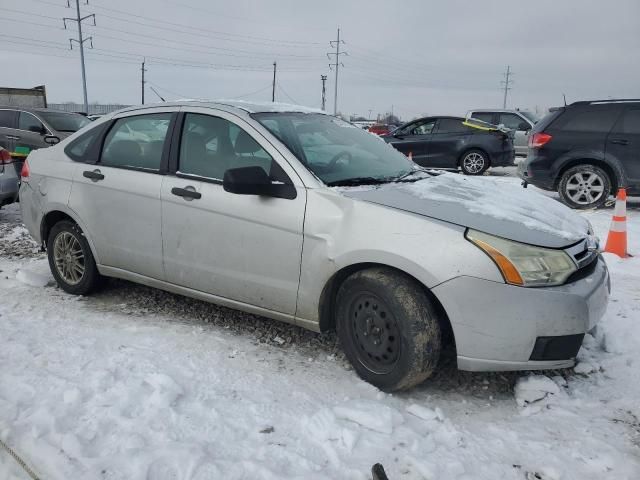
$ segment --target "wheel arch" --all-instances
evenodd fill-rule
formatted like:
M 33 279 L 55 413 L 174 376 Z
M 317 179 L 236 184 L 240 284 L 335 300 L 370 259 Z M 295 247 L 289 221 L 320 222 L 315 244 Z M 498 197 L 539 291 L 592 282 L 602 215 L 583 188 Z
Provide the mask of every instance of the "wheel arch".
M 363 262 L 349 265 L 342 268 L 334 273 L 325 284 L 320 297 L 318 314 L 320 331 L 324 332 L 335 329 L 335 303 L 338 290 L 346 278 L 359 271 L 376 267 L 384 267 L 395 271 L 410 278 L 419 285 L 432 302 L 438 313 L 438 319 L 445 341 L 451 341 L 455 348 L 455 340 L 452 327 L 448 316 L 442 304 L 433 292 L 422 282 L 414 276 L 396 267 L 382 263 L 370 262 Z
M 50 210 L 45 214 L 44 214 L 40 223 L 40 236 L 42 243 L 42 247 L 46 250 L 48 235 L 52 227 L 57 223 L 63 220 L 68 220 L 78 225 L 89 245 L 92 254 L 97 264 L 100 263 L 96 250 L 91 238 L 87 233 L 87 230 L 84 224 L 80 221 L 75 213 L 61 206 L 58 206 Z

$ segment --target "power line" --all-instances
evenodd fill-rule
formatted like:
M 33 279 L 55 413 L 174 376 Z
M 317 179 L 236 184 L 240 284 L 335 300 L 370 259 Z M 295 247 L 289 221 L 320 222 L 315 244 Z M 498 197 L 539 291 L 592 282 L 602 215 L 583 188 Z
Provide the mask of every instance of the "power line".
M 81 17 L 80 5 L 79 0 L 76 0 L 76 18 L 66 17 L 63 18 L 64 26 L 66 30 L 66 21 L 75 22 L 78 29 L 78 39 L 69 39 L 71 49 L 73 49 L 73 42 L 77 42 L 79 46 L 83 87 L 84 109 L 84 113 L 88 113 L 88 103 L 84 52 L 84 41 L 90 41 L 91 47 L 93 49 L 92 37 L 83 37 L 82 32 L 82 22 L 90 18 L 93 18 L 94 25 L 96 24 L 95 19 L 95 14 L 91 14 Z M 68 8 L 70 5 L 69 0 L 68 1 Z M 86 0 L 86 4 L 88 4 L 88 0 Z
M 141 66 L 141 104 L 144 105 L 145 103 L 145 72 L 147 71 L 145 68 L 145 59 L 143 59 Z
M 279 82 L 277 85 L 277 87 L 289 100 L 295 104 L 299 104 L 299 102 L 298 102 L 287 93 L 281 85 Z
M 514 82 L 510 78 L 513 73 L 510 69 L 510 65 L 507 65 L 507 69 L 505 75 L 504 73 L 505 79 L 506 80 L 501 81 L 501 85 L 505 86 L 504 87 L 503 105 L 503 109 L 506 109 L 508 91 L 511 90 L 511 86 Z
M 335 55 L 335 64 L 329 64 L 330 68 L 335 68 L 335 74 L 334 97 L 334 116 L 337 115 L 338 95 L 338 79 L 339 67 L 344 65 L 340 60 L 340 55 L 348 55 L 347 52 L 340 52 L 340 45 L 346 43 L 340 39 L 340 30 L 338 27 L 337 34 L 337 40 L 328 42 L 333 48 L 335 45 L 336 52 L 327 53 L 327 57 L 331 60 L 331 56 Z

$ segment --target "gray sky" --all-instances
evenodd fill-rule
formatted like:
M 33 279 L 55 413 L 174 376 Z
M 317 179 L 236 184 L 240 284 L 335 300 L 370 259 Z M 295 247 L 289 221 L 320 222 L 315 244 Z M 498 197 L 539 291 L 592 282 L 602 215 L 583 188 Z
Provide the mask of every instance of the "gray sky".
M 83 14 L 96 13 L 97 27 L 88 22 L 83 29 L 86 36 L 92 35 L 95 49 L 86 51 L 89 102 L 140 103 L 140 62 L 147 56 L 147 80 L 168 100 L 180 98 L 238 98 L 270 101 L 273 60 L 278 62 L 277 100 L 315 106 L 320 104 L 321 74 L 327 74 L 327 109 L 332 111 L 334 79 L 326 53 L 339 25 L 348 55 L 340 58 L 346 66 L 340 69 L 339 110 L 346 114 L 375 115 L 393 109 L 405 119 L 424 114 L 461 114 L 474 107 L 502 107 L 501 79 L 508 63 L 515 73 L 507 106 L 534 109 L 561 104 L 563 92 L 569 101 L 593 98 L 640 97 L 640 0 L 563 0 L 527 2 L 487 0 L 411 1 L 369 0 L 337 1 L 273 0 L 267 1 L 156 0 L 91 0 L 90 5 L 82 6 Z M 79 51 L 68 51 L 68 38 L 78 34 L 62 28 L 62 16 L 75 16 L 75 9 L 66 9 L 66 0 L 0 0 L 3 20 L 0 41 L 1 86 L 29 87 L 45 83 L 50 102 L 82 101 Z M 147 88 L 146 101 L 157 101 L 156 95 Z

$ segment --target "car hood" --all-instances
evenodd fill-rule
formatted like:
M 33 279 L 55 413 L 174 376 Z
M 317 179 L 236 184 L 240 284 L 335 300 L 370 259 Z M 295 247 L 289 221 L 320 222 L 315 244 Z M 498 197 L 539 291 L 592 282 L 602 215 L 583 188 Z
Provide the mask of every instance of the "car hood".
M 381 205 L 444 221 L 516 241 L 549 248 L 562 248 L 574 244 L 588 236 L 590 227 L 588 221 L 561 203 L 530 189 L 524 189 L 506 179 L 471 177 L 450 173 L 444 173 L 411 183 L 393 183 L 373 186 L 341 187 L 340 192 L 347 197 Z

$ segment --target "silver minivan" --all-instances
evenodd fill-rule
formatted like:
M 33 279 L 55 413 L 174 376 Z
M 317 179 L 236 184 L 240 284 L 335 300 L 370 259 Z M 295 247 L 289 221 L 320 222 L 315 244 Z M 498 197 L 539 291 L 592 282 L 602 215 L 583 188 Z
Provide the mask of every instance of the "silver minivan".
M 117 277 L 302 326 L 318 332 L 334 328 L 353 367 L 362 378 L 386 391 L 410 388 L 426 379 L 436 367 L 443 345 L 452 341 L 460 370 L 517 370 L 571 367 L 585 335 L 605 312 L 610 289 L 608 272 L 588 222 L 558 202 L 528 190 L 488 179 L 427 172 L 375 136 L 321 111 L 279 104 L 181 102 L 129 108 L 106 116 L 56 146 L 31 153 L 24 168 L 20 194 L 23 219 L 32 236 L 47 250 L 51 270 L 60 287 L 71 294 L 89 294 L 104 277 Z

